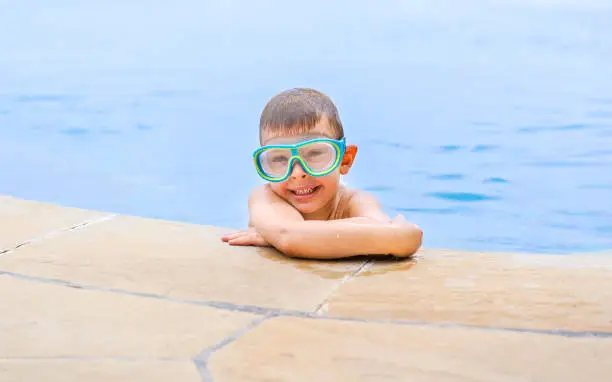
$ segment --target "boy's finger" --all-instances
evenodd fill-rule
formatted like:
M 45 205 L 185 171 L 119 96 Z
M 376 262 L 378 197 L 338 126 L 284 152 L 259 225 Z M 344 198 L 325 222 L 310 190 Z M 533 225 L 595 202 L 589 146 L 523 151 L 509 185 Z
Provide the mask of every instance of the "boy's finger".
M 234 234 L 226 234 L 221 237 L 222 242 L 223 241 L 226 242 L 231 239 L 236 235 Z
M 243 231 L 239 231 L 237 232 L 226 234 L 222 236 L 222 240 L 225 241 L 232 240 L 232 239 L 246 235 L 249 232 Z
M 402 224 L 408 222 L 402 214 L 398 214 L 393 220 L 393 223 L 398 224 Z
M 244 235 L 246 236 L 242 236 L 235 238 L 234 238 L 228 241 L 228 244 L 232 245 L 243 246 L 257 245 L 257 243 L 256 238 L 255 238 L 250 235 Z

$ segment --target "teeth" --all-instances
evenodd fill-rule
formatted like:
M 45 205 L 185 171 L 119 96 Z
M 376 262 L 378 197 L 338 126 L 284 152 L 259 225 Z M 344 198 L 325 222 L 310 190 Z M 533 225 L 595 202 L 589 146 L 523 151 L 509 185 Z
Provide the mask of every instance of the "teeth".
M 314 191 L 314 187 L 309 187 L 311 188 L 295 190 L 294 193 L 298 195 L 304 195 L 312 193 Z

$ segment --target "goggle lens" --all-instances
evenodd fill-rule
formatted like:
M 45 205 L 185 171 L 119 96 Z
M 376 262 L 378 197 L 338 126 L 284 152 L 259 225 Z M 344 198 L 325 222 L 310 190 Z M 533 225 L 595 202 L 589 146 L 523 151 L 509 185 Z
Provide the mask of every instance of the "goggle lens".
M 299 156 L 308 168 L 304 170 L 313 173 L 323 173 L 331 168 L 336 163 L 339 153 L 337 147 L 328 142 L 314 142 L 299 147 L 297 151 Z M 292 159 L 292 150 L 283 148 L 271 148 L 261 152 L 258 158 L 261 171 L 267 176 L 271 178 L 282 178 L 288 171 L 288 166 Z

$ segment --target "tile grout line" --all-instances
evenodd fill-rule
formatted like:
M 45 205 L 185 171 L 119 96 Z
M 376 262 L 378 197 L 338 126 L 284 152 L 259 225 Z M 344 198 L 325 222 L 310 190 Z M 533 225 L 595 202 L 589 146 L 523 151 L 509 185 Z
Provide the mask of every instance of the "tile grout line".
M 314 315 L 321 315 L 326 313 L 328 306 L 329 301 L 338 290 L 346 283 L 358 276 L 362 272 L 370 268 L 375 260 L 366 260 L 353 272 L 343 277 L 330 292 L 326 298 L 320 303 L 314 311 Z
M 154 299 L 163 301 L 208 307 L 228 311 L 249 313 L 259 315 L 263 319 L 271 317 L 291 317 L 311 319 L 352 322 L 371 324 L 385 324 L 411 326 L 420 326 L 450 328 L 460 328 L 493 331 L 502 331 L 519 332 L 554 335 L 572 338 L 612 338 L 612 331 L 577 331 L 558 329 L 539 329 L 504 327 L 483 326 L 449 322 L 436 322 L 382 319 L 376 319 L 342 316 L 319 315 L 311 312 L 291 310 L 279 308 L 271 308 L 252 305 L 242 305 L 219 301 L 178 299 L 145 292 L 136 292 L 113 288 L 107 288 L 70 282 L 62 280 L 26 275 L 0 270 L 0 276 L 12 277 L 25 280 L 84 290 L 109 293 Z
M 281 314 L 298 315 L 303 312 L 297 311 L 291 311 L 283 309 L 263 307 L 252 305 L 243 305 L 211 300 L 192 300 L 169 297 L 153 293 L 131 291 L 115 288 L 110 288 L 78 283 L 57 279 L 28 275 L 7 271 L 0 270 L 0 276 L 5 276 L 35 282 L 54 285 L 76 289 L 117 294 L 138 297 L 154 299 L 169 302 L 210 307 L 228 311 L 236 311 L 262 315 L 269 314 Z M 302 313 L 307 315 L 307 312 Z
M 146 361 L 169 362 L 182 362 L 189 361 L 190 357 L 158 357 L 136 356 L 10 356 L 8 357 L 0 357 L 0 361 L 60 361 L 64 360 L 85 361 L 112 361 L 133 362 Z
M 61 234 L 80 229 L 84 228 L 88 226 L 106 221 L 111 220 L 117 216 L 117 214 L 110 214 L 95 218 L 86 220 L 68 227 L 62 228 L 42 234 L 42 235 L 17 243 L 14 247 L 5 249 L 0 252 L 0 256 L 8 255 L 14 252 L 21 247 L 26 246 L 33 243 L 39 242 L 45 239 L 57 236 Z
M 279 315 L 273 313 L 257 318 L 242 328 L 225 338 L 221 341 L 214 345 L 205 349 L 192 359 L 200 375 L 203 382 L 213 382 L 214 379 L 208 367 L 208 362 L 211 356 L 217 351 L 234 342 L 247 333 L 256 328 L 268 319 Z
M 576 331 L 560 329 L 540 329 L 513 327 L 481 326 L 482 325 L 452 322 L 428 321 L 416 321 L 385 319 L 373 319 L 344 316 L 317 316 L 312 314 L 301 318 L 337 321 L 352 322 L 368 324 L 385 324 L 403 326 L 421 326 L 433 328 L 446 328 L 465 329 L 506 332 L 530 333 L 535 334 L 559 336 L 567 338 L 591 338 L 612 339 L 612 331 Z M 287 314 L 281 314 L 281 316 L 298 317 Z

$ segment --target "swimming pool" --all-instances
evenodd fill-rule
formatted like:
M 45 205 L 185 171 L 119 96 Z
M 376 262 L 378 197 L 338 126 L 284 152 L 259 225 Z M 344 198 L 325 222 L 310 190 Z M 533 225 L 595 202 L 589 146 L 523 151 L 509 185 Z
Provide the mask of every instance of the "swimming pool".
M 2 129 L 0 193 L 97 210 L 231 227 L 246 226 L 248 191 L 259 182 L 250 160 L 256 143 L 259 113 L 268 98 L 283 88 L 299 86 L 315 87 L 329 94 L 338 104 L 349 141 L 360 145 L 356 164 L 345 182 L 377 194 L 389 214 L 401 213 L 424 228 L 426 247 L 559 253 L 612 249 L 612 64 L 612 4 L 607 1 L 444 1 L 384 2 L 354 1 L 297 3 L 180 0 L 171 2 L 135 0 L 91 3 L 63 0 L 40 2 L 26 0 L 0 6 L 0 125 Z

